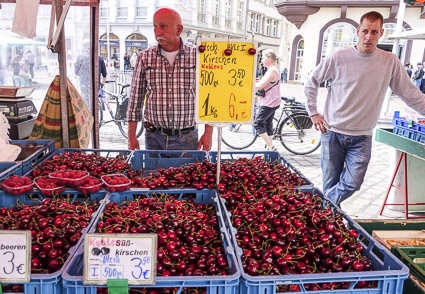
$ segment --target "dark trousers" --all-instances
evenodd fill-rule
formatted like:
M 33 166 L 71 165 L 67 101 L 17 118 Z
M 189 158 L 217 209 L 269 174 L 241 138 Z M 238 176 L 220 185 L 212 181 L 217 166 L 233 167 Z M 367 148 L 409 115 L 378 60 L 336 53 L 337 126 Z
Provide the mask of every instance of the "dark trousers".
M 421 92 L 424 93 L 425 93 L 425 79 L 422 79 L 420 87 Z
M 272 108 L 264 106 L 260 106 L 257 113 L 255 120 L 253 124 L 254 128 L 256 129 L 258 134 L 262 134 L 267 132 L 269 136 L 273 135 L 273 119 L 275 112 L 279 107 L 279 106 L 274 107 Z

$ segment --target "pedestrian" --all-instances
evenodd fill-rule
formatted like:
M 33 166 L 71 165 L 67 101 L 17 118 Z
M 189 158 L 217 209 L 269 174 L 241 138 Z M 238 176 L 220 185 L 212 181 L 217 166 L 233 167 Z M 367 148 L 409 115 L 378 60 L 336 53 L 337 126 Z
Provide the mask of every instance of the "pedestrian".
M 83 100 L 86 104 L 89 109 L 91 109 L 90 106 L 90 40 L 84 39 L 82 43 L 82 52 L 77 58 L 75 65 L 75 75 L 79 77 L 80 93 Z
M 35 57 L 31 50 L 28 50 L 26 53 L 26 63 L 28 64 L 29 74 L 32 80 L 33 77 L 34 79 L 34 71 Z
M 423 66 L 422 68 L 424 73 L 422 78 L 421 85 L 420 90 L 421 88 L 422 93 L 425 93 L 425 61 L 422 62 Z
M 20 87 L 24 86 L 24 81 L 22 77 L 20 76 L 21 66 L 20 61 L 21 63 L 21 55 L 18 54 L 14 56 L 11 61 L 10 66 L 12 73 L 12 78 L 14 87 L 15 86 Z
M 136 65 L 137 58 L 137 54 L 135 51 L 132 55 L 132 57 L 130 59 L 130 65 L 132 70 L 134 70 L 134 69 Z
M 127 53 L 128 52 L 125 52 L 124 56 L 123 60 L 124 58 L 124 70 L 129 70 L 130 64 L 130 58 Z
M 105 85 L 105 82 L 107 74 L 106 66 L 104 61 L 102 57 L 100 55 L 99 58 L 99 76 L 98 74 L 99 82 L 99 86 L 102 87 Z
M 142 120 L 142 112 L 144 106 L 145 130 L 145 142 L 147 150 L 211 150 L 213 126 L 205 125 L 205 132 L 198 141 L 198 132 L 195 121 L 196 65 L 196 47 L 184 43 L 180 36 L 183 30 L 181 17 L 176 11 L 168 8 L 163 8 L 156 11 L 153 18 L 154 32 L 158 45 L 149 48 L 139 54 L 133 76 L 127 117 L 129 122 L 128 129 L 128 137 L 129 149 L 139 149 L 139 143 L 135 135 L 137 122 Z
M 280 87 L 280 72 L 278 68 L 278 59 L 275 53 L 270 50 L 264 50 L 262 54 L 262 64 L 267 70 L 264 76 L 256 84 L 256 90 L 263 90 L 261 95 L 259 95 L 259 108 L 253 125 L 260 137 L 265 141 L 267 150 L 278 150 L 273 145 L 272 139 L 273 131 L 273 120 L 275 112 L 279 107 L 281 102 Z
M 411 82 L 403 66 L 395 54 L 377 48 L 377 44 L 383 33 L 383 18 L 380 13 L 373 11 L 363 15 L 360 20 L 360 25 L 357 29 L 358 43 L 354 46 L 335 52 L 323 60 L 312 73 L 307 80 L 304 89 L 307 109 L 316 129 L 322 131 L 321 142 L 321 160 L 323 183 L 323 192 L 327 198 L 338 205 L 352 195 L 355 191 L 359 190 L 364 178 L 371 155 L 372 133 L 378 120 L 385 95 L 388 87 L 408 105 L 425 116 L 425 96 Z M 317 96 L 319 85 L 326 80 L 331 81 L 322 116 L 317 109 Z
M 405 68 L 407 73 L 410 79 L 412 76 L 412 71 L 410 62 L 406 62 L 405 64 Z
M 423 68 L 423 66 L 421 62 L 418 62 L 417 65 L 417 69 L 413 75 L 412 77 L 413 81 L 415 84 L 419 89 L 421 88 L 422 80 L 424 73 L 422 66 Z

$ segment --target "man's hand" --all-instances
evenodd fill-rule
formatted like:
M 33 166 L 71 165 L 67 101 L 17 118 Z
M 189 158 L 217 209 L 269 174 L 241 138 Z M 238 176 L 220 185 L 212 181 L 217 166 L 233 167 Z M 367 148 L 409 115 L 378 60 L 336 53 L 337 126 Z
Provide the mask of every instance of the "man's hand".
M 314 126 L 316 130 L 320 130 L 323 134 L 327 133 L 326 127 L 328 129 L 330 129 L 331 128 L 329 124 L 326 122 L 321 114 L 316 114 L 312 116 L 311 117 L 311 118 L 313 122 Z
M 137 124 L 139 123 L 130 121 L 129 123 L 128 121 L 128 148 L 131 150 L 135 150 L 135 149 L 139 150 L 140 148 L 138 140 L 136 136 L 136 132 Z
M 213 127 L 209 125 L 205 125 L 205 131 L 203 135 L 201 136 L 197 149 L 198 150 L 210 151 L 212 146 L 212 139 Z
M 139 142 L 136 136 L 129 136 L 128 141 L 128 148 L 131 150 L 136 150 L 134 149 L 138 150 L 140 149 Z

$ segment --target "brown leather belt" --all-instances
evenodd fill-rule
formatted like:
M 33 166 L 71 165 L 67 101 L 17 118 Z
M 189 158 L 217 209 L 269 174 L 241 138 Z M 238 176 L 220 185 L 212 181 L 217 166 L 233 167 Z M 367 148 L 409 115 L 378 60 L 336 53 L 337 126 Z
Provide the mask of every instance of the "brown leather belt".
M 158 127 L 156 127 L 150 123 L 146 121 L 144 123 L 145 130 L 146 129 L 152 132 L 153 132 L 157 131 L 162 133 L 163 134 L 168 136 L 172 136 L 186 134 L 194 130 L 195 130 L 195 126 L 190 127 L 181 129 L 170 129 Z

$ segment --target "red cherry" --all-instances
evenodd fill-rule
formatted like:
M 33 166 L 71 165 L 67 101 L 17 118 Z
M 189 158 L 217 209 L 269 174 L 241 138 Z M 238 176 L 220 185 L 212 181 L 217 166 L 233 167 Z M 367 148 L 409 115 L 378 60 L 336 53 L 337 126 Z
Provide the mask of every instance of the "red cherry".
M 205 50 L 205 46 L 201 44 L 201 45 L 198 46 L 198 48 L 199 52 L 203 53 Z
M 232 54 L 232 50 L 230 49 L 226 49 L 225 48 L 224 53 L 226 56 L 230 56 Z
M 256 53 L 256 49 L 254 48 L 250 48 L 249 47 L 248 52 L 250 55 L 255 55 Z

